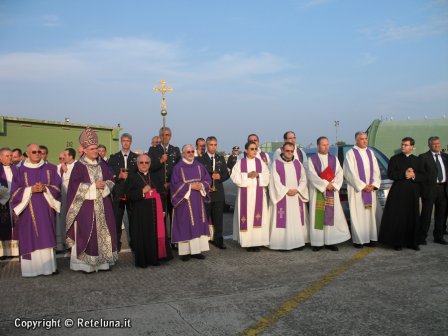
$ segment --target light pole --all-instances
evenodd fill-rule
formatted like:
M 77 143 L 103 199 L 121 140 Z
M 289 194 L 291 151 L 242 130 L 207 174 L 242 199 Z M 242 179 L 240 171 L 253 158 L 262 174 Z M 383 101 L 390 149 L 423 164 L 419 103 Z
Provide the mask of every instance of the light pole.
M 337 119 L 336 121 L 334 121 L 335 130 L 336 134 L 336 144 L 338 141 L 338 127 L 340 123 Z

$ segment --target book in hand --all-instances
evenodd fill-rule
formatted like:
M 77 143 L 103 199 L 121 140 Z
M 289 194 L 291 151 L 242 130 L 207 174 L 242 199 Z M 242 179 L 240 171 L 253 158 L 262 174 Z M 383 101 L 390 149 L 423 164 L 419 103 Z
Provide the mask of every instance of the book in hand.
M 328 167 L 320 173 L 319 176 L 320 177 L 325 180 L 329 182 L 333 181 L 335 177 L 335 173 L 334 172 L 330 166 L 326 166 Z

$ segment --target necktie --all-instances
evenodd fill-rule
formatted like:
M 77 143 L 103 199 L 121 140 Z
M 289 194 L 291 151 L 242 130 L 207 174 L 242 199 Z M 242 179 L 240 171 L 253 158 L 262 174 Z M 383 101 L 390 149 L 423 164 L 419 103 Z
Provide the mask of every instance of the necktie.
M 435 154 L 436 165 L 437 169 L 437 179 L 439 183 L 442 182 L 443 178 L 443 174 L 441 165 L 439 160 L 438 159 L 439 154 Z

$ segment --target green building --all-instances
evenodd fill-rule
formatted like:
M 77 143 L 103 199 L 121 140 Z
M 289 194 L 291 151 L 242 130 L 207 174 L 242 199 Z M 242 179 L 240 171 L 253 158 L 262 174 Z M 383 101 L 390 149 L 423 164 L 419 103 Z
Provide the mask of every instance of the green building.
M 79 136 L 84 129 L 88 126 L 92 128 L 97 134 L 99 139 L 99 143 L 106 146 L 108 155 L 117 152 L 119 147 L 119 137 L 120 127 L 111 127 L 90 125 L 76 124 L 68 122 L 60 122 L 3 116 L 0 116 L 0 147 L 20 148 L 24 152 L 28 144 L 33 143 L 47 146 L 49 150 L 48 160 L 53 163 L 58 164 L 58 154 L 69 146 L 77 150 L 79 143 Z
M 390 157 L 400 152 L 401 139 L 408 136 L 412 137 L 415 141 L 414 155 L 418 155 L 428 151 L 427 141 L 430 136 L 440 136 L 443 151 L 448 152 L 448 119 L 426 119 L 424 120 L 374 120 L 367 130 L 369 141 L 369 145 L 377 148 L 387 156 Z

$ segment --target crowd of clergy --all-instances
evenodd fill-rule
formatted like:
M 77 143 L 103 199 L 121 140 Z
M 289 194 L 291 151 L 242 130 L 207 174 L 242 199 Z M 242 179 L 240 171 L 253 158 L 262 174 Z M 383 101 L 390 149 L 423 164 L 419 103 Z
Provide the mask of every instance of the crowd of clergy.
M 131 150 L 132 137 L 128 132 L 121 135 L 121 150 L 107 158 L 106 147 L 98 143 L 97 133 L 88 127 L 80 134 L 78 151 L 68 148 L 60 153 L 58 166 L 47 161 L 48 150 L 46 146 L 29 144 L 23 157 L 20 149 L 0 148 L 0 259 L 20 256 L 22 277 L 57 274 L 56 252 L 70 254 L 70 270 L 88 273 L 110 270 L 117 261 L 125 233 L 137 267 L 157 266 L 173 258 L 173 250 L 182 261 L 205 258 L 210 244 L 221 250 L 227 249 L 223 237 L 223 216 L 225 201 L 223 182 L 230 178 L 238 189 L 233 220 L 233 239 L 249 252 L 258 252 L 262 248 L 277 250 L 303 250 L 307 243 L 315 253 L 323 248 L 338 252 L 338 245 L 351 239 L 355 248 L 372 247 L 379 242 L 398 251 L 407 248 L 418 251 L 421 244 L 425 246 L 434 208 L 434 242 L 445 245 L 448 189 L 448 155 L 442 152 L 440 139 L 435 136 L 428 139 L 428 151 L 418 157 L 412 154 L 415 143 L 409 136 L 402 139 L 400 153 L 390 158 L 387 177 L 393 181 L 382 216 L 378 218 L 377 211 L 381 209 L 376 196 L 381 184 L 380 168 L 374 153 L 368 146 L 368 138 L 366 132 L 356 132 L 354 146 L 347 152 L 342 167 L 338 158 L 330 153 L 329 139 L 324 136 L 317 138 L 317 152 L 309 157 L 297 146 L 295 132 L 285 132 L 283 145 L 271 157 L 260 149 L 258 135 L 248 135 L 243 154 L 236 145 L 227 159 L 218 153 L 218 139 L 213 136 L 197 139 L 195 145 L 186 144 L 181 148 L 171 145 L 172 130 L 164 126 L 153 139 L 147 152 L 138 155 Z M 338 194 L 343 188 L 347 189 L 350 222 L 349 226 Z

